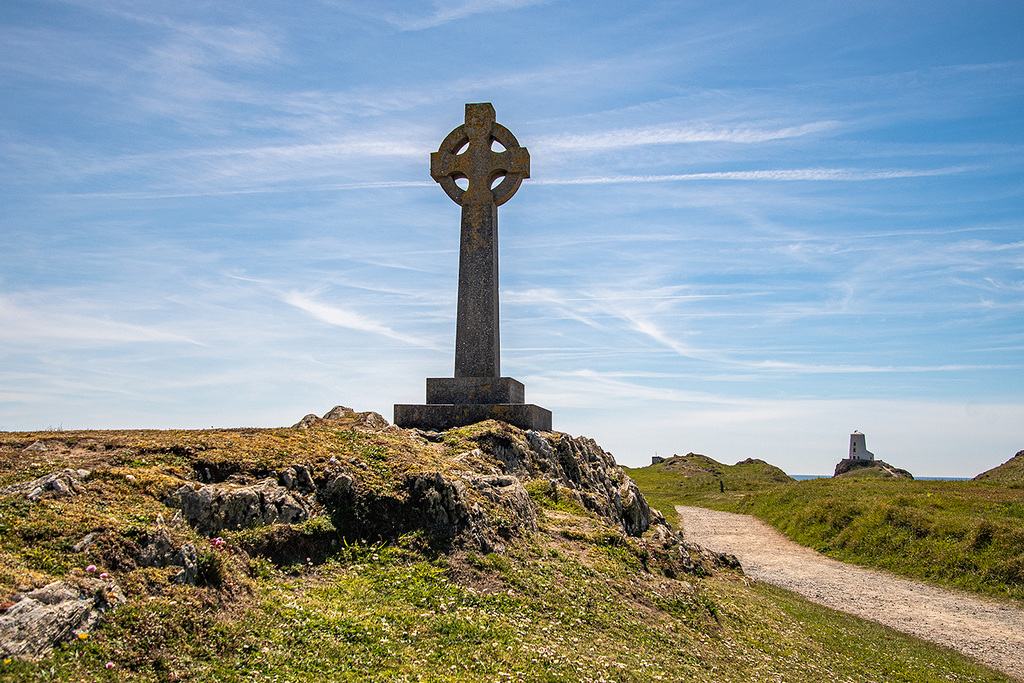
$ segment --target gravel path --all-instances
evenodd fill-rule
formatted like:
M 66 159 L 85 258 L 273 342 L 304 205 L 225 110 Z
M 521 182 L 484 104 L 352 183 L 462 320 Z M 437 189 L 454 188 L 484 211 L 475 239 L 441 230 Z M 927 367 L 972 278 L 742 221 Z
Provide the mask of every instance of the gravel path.
M 861 617 L 954 649 L 1024 681 L 1024 609 L 958 591 L 948 590 L 839 562 L 792 542 L 768 524 L 754 517 L 693 507 L 677 506 L 686 539 L 718 552 L 732 553 L 739 559 L 747 576 L 796 592 L 814 602 Z

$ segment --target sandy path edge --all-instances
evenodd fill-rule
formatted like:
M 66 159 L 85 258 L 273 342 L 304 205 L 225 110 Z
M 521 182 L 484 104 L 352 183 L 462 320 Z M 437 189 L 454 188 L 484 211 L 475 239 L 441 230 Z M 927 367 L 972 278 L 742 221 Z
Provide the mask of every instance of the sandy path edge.
M 718 552 L 732 553 L 739 559 L 747 576 L 796 592 L 816 603 L 874 621 L 932 642 L 952 648 L 1024 681 L 1024 610 L 1016 607 L 963 592 L 944 589 L 836 561 L 791 541 L 765 522 L 752 516 L 676 505 L 686 539 Z

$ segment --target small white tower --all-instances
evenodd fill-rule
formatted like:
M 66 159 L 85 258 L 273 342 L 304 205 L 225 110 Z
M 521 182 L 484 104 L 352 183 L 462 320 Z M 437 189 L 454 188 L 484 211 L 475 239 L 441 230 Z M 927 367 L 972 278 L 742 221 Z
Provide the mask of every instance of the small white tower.
M 848 458 L 852 460 L 874 460 L 874 454 L 866 449 L 865 435 L 858 431 L 854 431 L 850 436 L 850 445 Z

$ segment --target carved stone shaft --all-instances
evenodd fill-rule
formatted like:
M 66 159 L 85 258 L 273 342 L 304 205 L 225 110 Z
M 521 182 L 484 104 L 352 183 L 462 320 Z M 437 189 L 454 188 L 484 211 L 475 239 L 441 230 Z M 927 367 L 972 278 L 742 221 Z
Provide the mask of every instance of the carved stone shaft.
M 471 103 L 466 105 L 465 123 L 453 130 L 431 156 L 431 175 L 454 201 L 462 206 L 459 281 L 455 365 L 455 377 L 500 377 L 500 355 L 498 269 L 497 206 L 508 200 L 518 189 L 523 179 L 529 177 L 529 153 L 504 126 L 496 122 L 493 106 L 488 103 Z M 468 180 L 468 187 L 464 190 L 457 185 L 459 179 Z M 495 152 L 495 142 L 505 148 Z

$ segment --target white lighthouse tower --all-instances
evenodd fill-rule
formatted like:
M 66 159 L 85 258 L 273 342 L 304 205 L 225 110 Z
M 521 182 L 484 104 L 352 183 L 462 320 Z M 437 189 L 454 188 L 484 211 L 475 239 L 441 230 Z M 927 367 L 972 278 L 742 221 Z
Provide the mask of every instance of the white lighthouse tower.
M 859 431 L 854 431 L 850 436 L 850 442 L 848 458 L 852 460 L 874 460 L 874 454 L 866 449 L 865 435 Z

